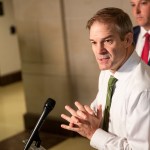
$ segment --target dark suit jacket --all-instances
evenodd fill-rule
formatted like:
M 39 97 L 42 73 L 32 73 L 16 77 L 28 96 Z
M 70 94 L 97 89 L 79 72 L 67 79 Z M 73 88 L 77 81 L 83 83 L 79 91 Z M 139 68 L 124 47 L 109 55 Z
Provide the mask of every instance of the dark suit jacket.
M 136 45 L 140 31 L 140 26 L 136 26 L 134 27 L 133 28 L 133 34 L 134 32 L 133 39 L 135 45 Z M 149 59 L 148 64 L 150 67 L 150 61 Z
M 137 41 L 140 31 L 140 26 L 137 26 L 133 27 L 133 34 L 134 32 L 133 39 L 135 46 L 137 42 Z

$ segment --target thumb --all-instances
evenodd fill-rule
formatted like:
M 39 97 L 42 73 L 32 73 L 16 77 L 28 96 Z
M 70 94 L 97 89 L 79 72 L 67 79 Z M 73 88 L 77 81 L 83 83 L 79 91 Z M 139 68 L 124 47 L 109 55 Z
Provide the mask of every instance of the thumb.
M 102 105 L 99 105 L 97 108 L 97 118 L 101 120 L 102 116 Z

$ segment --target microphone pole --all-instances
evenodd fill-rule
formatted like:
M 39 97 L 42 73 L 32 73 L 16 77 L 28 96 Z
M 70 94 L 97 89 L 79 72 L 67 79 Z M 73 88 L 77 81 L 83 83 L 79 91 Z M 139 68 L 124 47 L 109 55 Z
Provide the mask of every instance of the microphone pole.
M 32 133 L 31 134 L 31 135 L 28 140 L 25 146 L 24 150 L 28 150 L 28 147 L 29 149 L 33 141 L 36 141 L 36 143 L 35 143 L 37 147 L 40 147 L 41 140 L 40 140 L 38 132 L 42 126 L 46 118 L 49 113 L 54 107 L 56 102 L 54 102 L 56 101 L 50 98 L 47 98 L 49 99 L 45 102 L 44 109 L 35 127 L 34 128 Z

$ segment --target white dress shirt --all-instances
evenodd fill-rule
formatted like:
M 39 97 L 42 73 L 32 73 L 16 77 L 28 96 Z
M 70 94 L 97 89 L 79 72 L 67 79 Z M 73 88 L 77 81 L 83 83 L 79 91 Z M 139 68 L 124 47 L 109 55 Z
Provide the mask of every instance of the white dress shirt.
M 143 27 L 139 27 L 141 28 L 140 31 L 136 45 L 136 48 L 135 49 L 138 55 L 141 57 L 144 45 L 145 41 L 145 34 L 148 33 L 150 34 L 150 31 L 146 31 Z M 149 54 L 149 60 L 150 58 L 150 52 Z M 150 50 L 150 47 L 149 48 Z
M 96 131 L 92 137 L 90 143 L 91 146 L 99 150 L 150 150 L 150 69 L 148 65 L 144 64 L 138 56 L 136 52 L 135 51 L 125 63 L 113 76 L 118 79 L 112 99 L 110 114 L 109 127 L 108 132 L 106 132 L 100 128 L 96 130 Z M 102 103 L 102 108 L 104 112 L 106 100 L 107 86 L 110 75 L 110 71 L 106 70 L 107 71 L 101 71 L 99 79 L 99 90 L 96 98 L 91 105 L 91 108 L 96 111 L 98 105 Z

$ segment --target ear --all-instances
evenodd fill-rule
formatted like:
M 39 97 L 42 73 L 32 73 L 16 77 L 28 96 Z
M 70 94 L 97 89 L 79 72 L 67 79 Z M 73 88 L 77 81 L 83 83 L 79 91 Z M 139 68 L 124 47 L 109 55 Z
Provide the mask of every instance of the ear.
M 133 41 L 133 34 L 134 33 L 130 32 L 126 34 L 124 39 L 125 45 L 126 49 L 127 48 L 132 45 Z

